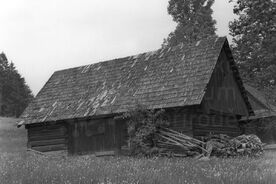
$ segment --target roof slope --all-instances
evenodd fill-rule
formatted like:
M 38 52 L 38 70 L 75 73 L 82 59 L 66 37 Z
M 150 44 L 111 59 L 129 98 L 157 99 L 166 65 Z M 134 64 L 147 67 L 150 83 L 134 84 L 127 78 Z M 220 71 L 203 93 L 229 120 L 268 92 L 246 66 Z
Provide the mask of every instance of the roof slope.
M 179 45 L 175 47 L 163 49 L 137 55 L 98 63 L 59 71 L 55 72 L 38 94 L 32 103 L 27 108 L 21 117 L 26 120 L 25 124 L 32 123 L 77 118 L 123 112 L 133 107 L 138 102 L 150 108 L 163 108 L 192 105 L 200 104 L 205 93 L 205 90 L 224 44 L 228 44 L 227 40 L 224 36 L 220 38 L 211 38 L 197 42 L 191 45 Z
M 247 84 L 244 84 L 245 89 L 248 94 L 249 102 L 251 103 L 255 116 L 250 117 L 250 119 L 256 119 L 260 118 L 276 116 L 276 107 L 272 104 L 270 103 L 268 99 L 266 99 L 265 95 L 261 92 L 253 87 Z

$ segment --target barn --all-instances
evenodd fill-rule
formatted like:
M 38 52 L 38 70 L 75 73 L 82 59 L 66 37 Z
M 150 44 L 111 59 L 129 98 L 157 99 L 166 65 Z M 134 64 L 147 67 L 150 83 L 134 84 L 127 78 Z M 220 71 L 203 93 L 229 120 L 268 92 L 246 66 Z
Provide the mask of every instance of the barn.
M 24 125 L 28 132 L 28 148 L 43 152 L 59 150 L 64 150 L 71 154 L 79 154 L 108 152 L 120 153 L 121 148 L 126 145 L 127 135 L 126 122 L 119 120 L 114 117 L 133 108 L 139 103 L 150 109 L 164 109 L 174 129 L 194 137 L 201 136 L 211 133 L 223 133 L 233 136 L 240 134 L 239 120 L 244 117 L 248 117 L 254 113 L 248 100 L 247 95 L 231 53 L 227 39 L 223 37 L 215 38 L 211 37 L 192 44 L 160 49 L 153 52 L 144 53 L 133 56 L 101 62 L 89 65 L 57 71 L 49 79 L 21 116 L 25 120 L 20 123 Z

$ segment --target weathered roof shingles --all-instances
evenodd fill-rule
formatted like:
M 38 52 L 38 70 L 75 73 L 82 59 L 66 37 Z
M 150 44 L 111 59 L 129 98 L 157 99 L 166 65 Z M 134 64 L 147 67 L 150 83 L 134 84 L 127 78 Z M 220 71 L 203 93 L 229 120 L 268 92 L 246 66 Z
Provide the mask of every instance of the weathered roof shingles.
M 33 123 L 85 117 L 99 115 L 123 112 L 133 107 L 138 102 L 150 108 L 163 108 L 192 105 L 200 104 L 205 93 L 205 89 L 209 81 L 223 45 L 227 42 L 227 38 L 212 38 L 200 41 L 192 45 L 180 45 L 176 47 L 164 49 L 129 57 L 102 62 L 55 72 L 38 94 L 34 101 L 28 106 L 22 116 L 26 120 L 25 124 Z
M 276 117 L 276 106 L 269 101 L 269 99 L 266 99 L 265 94 L 262 93 L 262 92 L 247 84 L 244 84 L 245 89 L 248 94 L 249 101 L 252 105 L 252 108 L 254 111 L 255 116 L 250 117 L 249 119 L 255 119 L 271 117 Z M 248 118 L 243 118 L 243 120 L 246 119 Z M 257 102 L 254 102 L 255 101 Z

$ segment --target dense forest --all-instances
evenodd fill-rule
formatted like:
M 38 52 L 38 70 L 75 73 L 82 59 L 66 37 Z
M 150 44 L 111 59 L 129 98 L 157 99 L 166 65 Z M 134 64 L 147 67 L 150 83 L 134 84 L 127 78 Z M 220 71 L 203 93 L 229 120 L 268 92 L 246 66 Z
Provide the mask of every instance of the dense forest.
M 33 97 L 32 93 L 30 89 L 26 83 L 24 78 L 20 75 L 13 63 L 14 62 L 9 62 L 5 54 L 4 53 L 0 53 L 0 116 L 8 116 L 17 117 L 21 114 L 28 104 Z

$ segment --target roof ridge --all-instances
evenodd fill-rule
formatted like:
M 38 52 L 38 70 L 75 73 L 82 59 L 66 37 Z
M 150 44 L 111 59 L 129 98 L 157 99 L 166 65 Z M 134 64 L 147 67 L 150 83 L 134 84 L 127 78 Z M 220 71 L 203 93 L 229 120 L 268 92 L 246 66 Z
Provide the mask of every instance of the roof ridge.
M 143 55 L 147 55 L 151 54 L 156 53 L 159 51 L 161 51 L 161 53 L 166 51 L 167 52 L 171 52 L 172 51 L 177 49 L 175 48 L 178 48 L 183 49 L 181 48 L 186 47 L 197 46 L 200 42 L 205 41 L 207 41 L 216 38 L 217 40 L 219 39 L 223 39 L 227 40 L 227 37 L 225 36 L 209 36 L 209 37 L 193 42 L 185 44 L 183 43 L 182 42 L 175 46 L 163 48 L 160 48 L 155 50 L 144 52 L 139 53 L 134 55 L 130 55 L 122 57 L 119 57 L 112 59 L 98 61 L 94 63 L 84 65 L 73 67 L 63 69 L 54 71 L 55 72 L 60 72 L 68 70 L 78 69 L 84 67 L 91 66 L 97 64 L 101 64 L 117 60 L 130 58 L 134 59 L 138 57 Z M 167 51 L 165 50 L 169 50 Z M 161 56 L 160 58 L 162 58 Z

